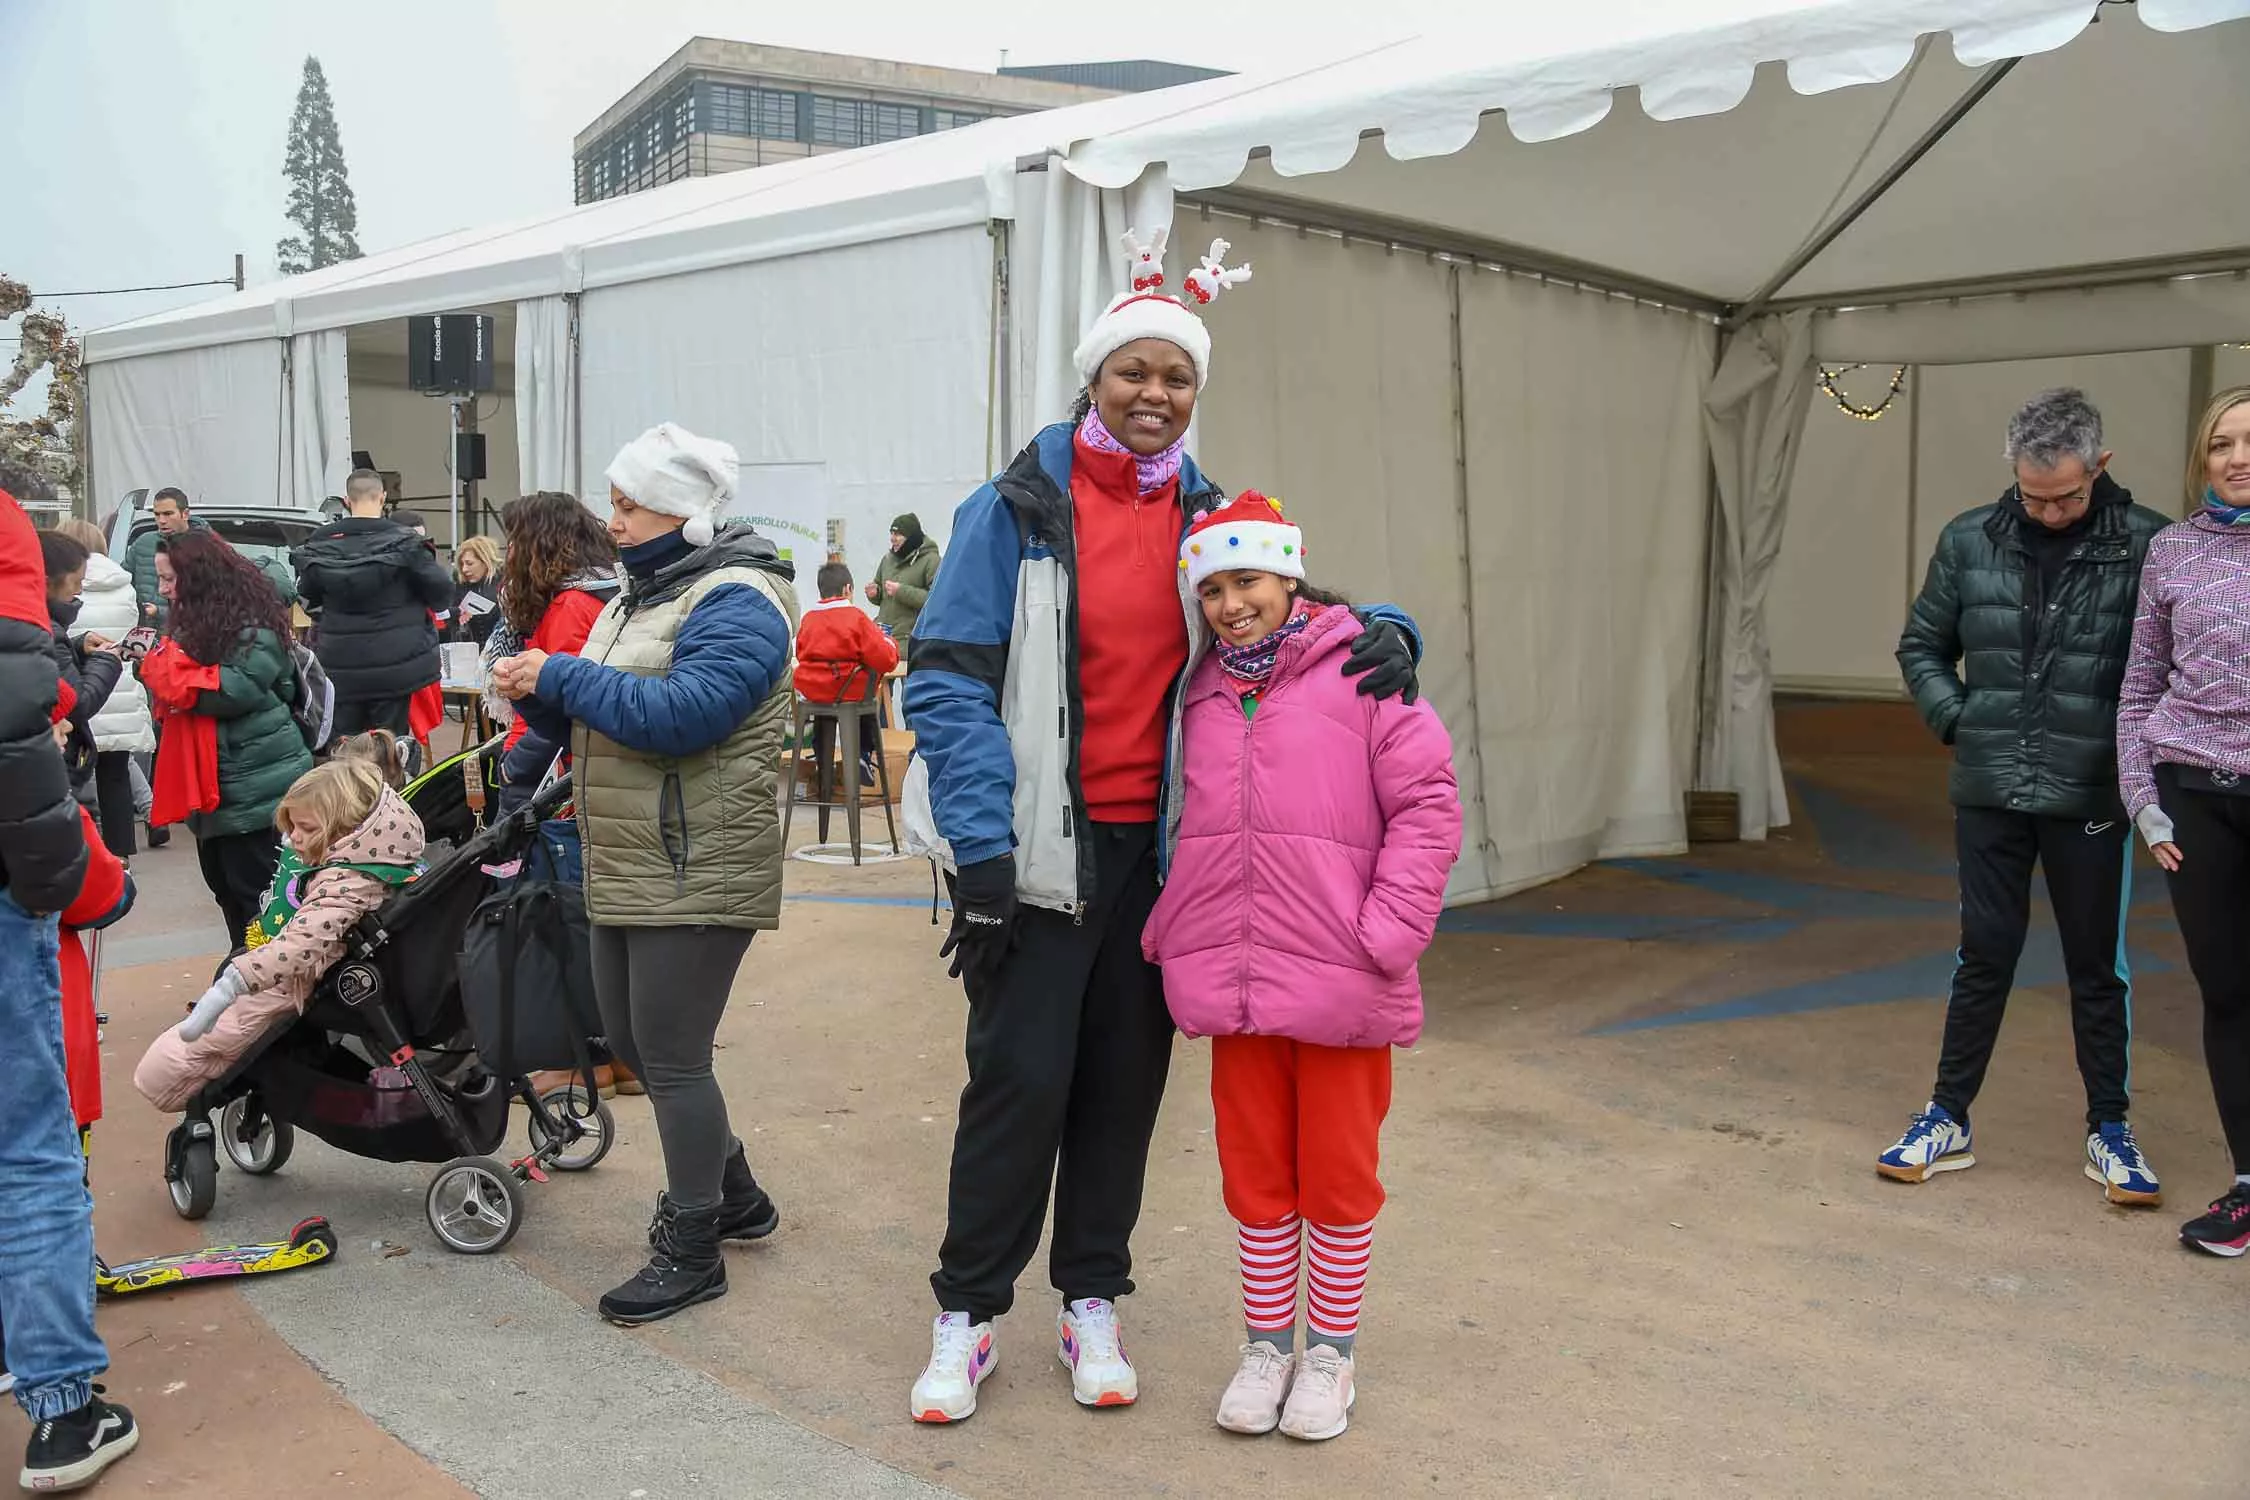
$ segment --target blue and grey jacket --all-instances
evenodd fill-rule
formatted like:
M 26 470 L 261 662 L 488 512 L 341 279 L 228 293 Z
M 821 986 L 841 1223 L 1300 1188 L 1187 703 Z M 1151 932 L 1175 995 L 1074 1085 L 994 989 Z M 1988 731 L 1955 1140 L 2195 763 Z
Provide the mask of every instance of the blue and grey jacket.
M 1083 707 L 1079 679 L 1077 572 L 1071 492 L 1074 426 L 1067 422 L 1045 427 L 1002 473 L 971 495 L 956 511 L 945 560 L 911 639 L 904 711 L 918 741 L 902 795 L 908 849 L 955 868 L 1014 852 L 1019 900 L 1046 908 L 1076 912 L 1096 882 L 1091 862 L 1091 825 L 1079 784 Z M 1186 668 L 1171 686 L 1165 780 L 1159 792 L 1158 820 L 1169 831 L 1180 809 L 1180 724 L 1185 684 L 1211 640 L 1199 606 L 1183 591 L 1182 609 L 1190 647 Z M 1186 459 L 1178 478 L 1183 531 L 1227 497 Z M 1397 610 L 1381 606 L 1360 613 L 1395 621 L 1414 636 L 1413 621 Z

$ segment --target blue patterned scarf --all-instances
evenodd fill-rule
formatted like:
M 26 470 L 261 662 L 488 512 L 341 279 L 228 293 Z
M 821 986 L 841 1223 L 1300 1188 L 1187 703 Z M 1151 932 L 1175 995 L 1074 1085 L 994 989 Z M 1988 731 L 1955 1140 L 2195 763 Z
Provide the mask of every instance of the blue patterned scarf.
M 2226 505 L 2218 499 L 2215 490 L 2207 489 L 2204 504 L 2205 514 L 2218 524 L 2232 528 L 2250 526 L 2250 507 L 2233 507 Z
M 1217 644 L 1214 649 L 1222 671 L 1236 681 L 1254 686 L 1261 686 L 1270 678 L 1282 645 L 1291 638 L 1303 632 L 1313 618 L 1313 610 L 1307 602 L 1300 599 L 1286 622 L 1260 640 L 1242 645 Z

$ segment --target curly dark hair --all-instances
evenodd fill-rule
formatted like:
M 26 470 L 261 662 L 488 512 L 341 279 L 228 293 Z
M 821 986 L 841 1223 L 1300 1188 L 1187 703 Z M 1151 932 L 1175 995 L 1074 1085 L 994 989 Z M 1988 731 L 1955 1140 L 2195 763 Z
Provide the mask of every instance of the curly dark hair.
M 555 595 L 570 578 L 598 568 L 614 566 L 618 554 L 605 526 L 574 496 L 560 491 L 541 491 L 520 496 L 502 512 L 506 539 L 502 586 L 502 610 L 511 629 L 527 640 L 537 628 Z
M 169 559 L 175 580 L 175 593 L 170 618 L 170 632 L 191 658 L 205 665 L 220 665 L 237 647 L 245 631 L 271 630 L 286 647 L 294 641 L 288 611 L 273 583 L 259 568 L 222 540 L 207 533 L 189 531 L 160 538 L 156 551 Z

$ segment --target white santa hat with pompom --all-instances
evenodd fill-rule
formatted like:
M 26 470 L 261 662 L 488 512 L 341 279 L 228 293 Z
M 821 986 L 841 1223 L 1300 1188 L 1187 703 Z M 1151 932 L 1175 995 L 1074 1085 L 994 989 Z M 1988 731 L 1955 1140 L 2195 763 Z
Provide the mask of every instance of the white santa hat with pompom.
M 1081 380 L 1091 387 L 1108 357 L 1121 347 L 1144 338 L 1157 338 L 1173 344 L 1187 353 L 1195 369 L 1199 391 L 1208 383 L 1211 337 L 1202 320 L 1181 299 L 1165 293 L 1162 260 L 1167 233 L 1160 229 L 1146 244 L 1129 230 L 1122 241 L 1132 265 L 1132 290 L 1115 299 L 1087 331 L 1074 353 L 1074 363 Z M 1208 305 L 1222 290 L 1252 278 L 1248 264 L 1231 270 L 1220 264 L 1229 247 L 1224 239 L 1214 241 L 1207 255 L 1185 279 L 1184 288 L 1198 305 Z
M 715 538 L 718 511 L 734 496 L 739 474 L 738 450 L 725 441 L 700 437 L 673 423 L 667 421 L 646 431 L 622 448 L 604 473 L 610 485 L 643 509 L 687 518 L 680 534 L 692 546 L 706 546 Z

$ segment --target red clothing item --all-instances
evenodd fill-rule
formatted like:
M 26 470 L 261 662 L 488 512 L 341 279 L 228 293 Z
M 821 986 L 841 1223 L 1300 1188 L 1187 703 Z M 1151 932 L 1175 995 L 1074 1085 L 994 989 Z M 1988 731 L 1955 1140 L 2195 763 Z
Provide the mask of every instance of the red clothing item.
M 190 813 L 216 811 L 220 801 L 217 723 L 212 717 L 191 711 L 200 693 L 220 688 L 220 668 L 198 663 L 169 638 L 143 658 L 140 670 L 143 686 L 163 730 L 151 780 L 152 798 L 150 825 L 160 827 L 184 821 Z
M 43 556 L 34 524 L 10 494 L 0 489 L 0 617 L 38 626 L 44 632 L 52 627 L 47 602 Z
M 1320 1046 L 1271 1035 L 1233 1035 L 1213 1038 L 1211 1087 L 1224 1202 L 1231 1217 L 1250 1228 L 1278 1224 L 1294 1216 L 1318 1225 L 1360 1225 L 1374 1221 L 1386 1198 L 1377 1174 L 1380 1131 L 1392 1099 L 1392 1055 L 1390 1047 L 1346 1048 Z
M 527 649 L 537 649 L 552 655 L 581 655 L 595 621 L 605 607 L 608 597 L 577 589 L 561 591 L 553 597 L 526 645 Z M 520 715 L 511 724 L 504 748 L 513 748 L 526 731 L 527 725 Z
M 1077 571 L 1079 682 L 1083 714 L 1079 785 L 1092 821 L 1114 823 L 1149 822 L 1155 818 L 1171 689 L 1186 662 L 1188 638 L 1180 591 L 1178 561 L 1181 520 L 1176 477 L 1155 493 L 1140 494 L 1133 456 L 1101 452 L 1074 438 L 1072 493 Z
M 427 752 L 431 732 L 444 721 L 444 706 L 443 687 L 438 683 L 431 683 L 416 691 L 409 699 L 408 711 L 410 732 Z
M 809 702 L 828 704 L 869 697 L 871 681 L 880 679 L 898 664 L 899 654 L 897 646 L 848 595 L 822 600 L 803 614 L 795 649 L 797 664 L 794 675 L 796 691 Z
M 92 965 L 78 929 L 103 923 L 116 915 L 129 887 L 124 864 L 106 848 L 92 815 L 81 808 L 83 829 L 89 854 L 86 878 L 78 897 L 61 912 L 59 942 L 63 1034 L 69 1090 L 75 1122 L 82 1131 L 100 1119 L 103 1108 L 99 1050 L 99 1024 L 95 1007 Z

